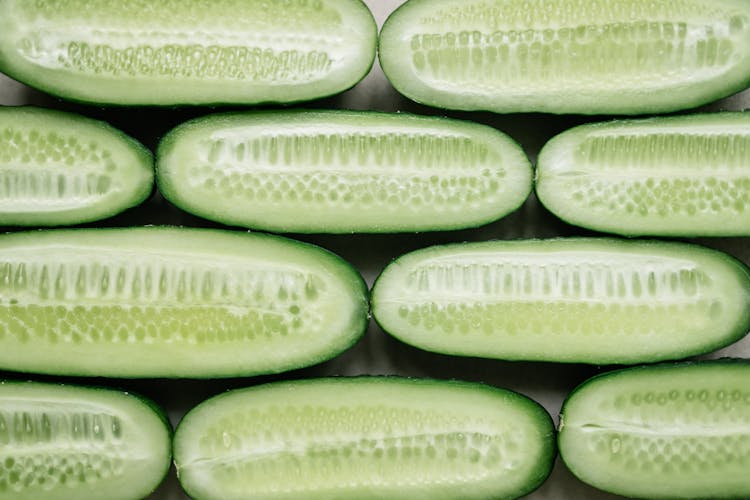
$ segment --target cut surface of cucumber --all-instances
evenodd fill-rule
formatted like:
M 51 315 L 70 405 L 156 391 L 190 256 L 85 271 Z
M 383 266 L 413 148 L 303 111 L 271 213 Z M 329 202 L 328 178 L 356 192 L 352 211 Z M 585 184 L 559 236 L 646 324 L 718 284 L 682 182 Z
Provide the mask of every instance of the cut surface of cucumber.
M 535 489 L 549 475 L 555 454 L 554 431 L 550 417 L 542 407 L 517 393 L 473 383 L 410 379 L 362 377 L 285 382 L 232 391 L 206 401 L 188 413 L 178 427 L 174 442 L 175 462 L 181 484 L 190 496 L 197 499 L 358 499 L 514 499 Z
M 0 107 L 0 226 L 44 226 L 67 225 L 98 220 L 117 214 L 144 201 L 153 190 L 153 156 L 143 145 L 105 123 L 74 114 L 31 107 Z
M 452 109 L 521 112 L 638 114 L 688 109 L 743 90 L 750 82 L 750 4 L 744 0 L 687 0 L 676 2 L 641 0 L 542 0 L 408 0 L 388 18 L 381 32 L 379 46 L 380 63 L 387 77 L 399 92 L 420 103 Z
M 372 292 L 372 315 L 384 330 L 404 342 L 429 351 L 457 355 L 516 360 L 625 364 L 682 358 L 715 350 L 739 339 L 750 330 L 750 273 L 743 264 L 720 252 L 688 244 L 606 239 L 570 239 L 488 242 L 437 246 L 406 254 L 389 265 L 378 278 Z
M 112 390 L 27 382 L 0 382 L 0 499 L 17 500 L 89 499 L 136 500 L 145 497 L 160 484 L 170 467 L 171 449 L 171 429 L 162 412 L 151 403 L 129 394 Z
M 22 82 L 55 95 L 77 101 L 123 105 L 159 105 L 285 102 L 305 101 L 338 93 L 356 84 L 369 70 L 375 57 L 376 27 L 372 14 L 360 0 L 215 0 L 208 2 L 200 0 L 132 0 L 121 2 L 105 0 L 0 0 L 0 71 Z
M 628 497 L 647 498 L 750 498 L 750 479 L 746 473 L 750 462 L 750 364 L 742 361 L 726 361 L 643 367 L 607 373 L 585 382 L 568 397 L 562 408 L 559 441 L 561 457 L 573 473 L 582 480 L 600 489 Z
M 570 223 L 592 229 L 629 235 L 696 236 L 750 236 L 750 115 L 742 113 L 711 114 L 591 124 L 574 128 L 553 138 L 541 151 L 536 172 L 536 192 L 541 202 L 553 213 Z
M 279 372 L 323 362 L 351 346 L 363 333 L 367 323 L 367 290 L 360 276 L 348 263 L 320 248 L 279 237 L 214 230 L 151 227 L 146 228 L 67 230 L 11 234 L 0 237 L 0 369 L 55 374 L 136 377 L 213 377 L 254 375 Z
M 469 122 L 404 114 L 338 111 L 292 111 L 222 114 L 197 119 L 180 126 L 165 137 L 158 150 L 157 177 L 160 190 L 173 204 L 203 217 L 228 224 L 277 231 L 340 233 L 418 231 L 465 228 L 491 222 L 518 208 L 531 192 L 532 174 L 530 162 L 518 144 L 496 129 Z

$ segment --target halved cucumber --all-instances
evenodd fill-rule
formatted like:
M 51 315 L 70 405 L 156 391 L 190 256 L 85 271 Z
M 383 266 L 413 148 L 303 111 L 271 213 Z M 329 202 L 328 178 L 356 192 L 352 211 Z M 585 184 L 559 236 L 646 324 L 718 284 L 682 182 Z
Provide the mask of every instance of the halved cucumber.
M 468 122 L 401 114 L 336 111 L 293 111 L 211 115 L 183 124 L 166 136 L 158 149 L 158 185 L 165 197 L 181 208 L 207 218 L 229 224 L 278 231 L 341 233 L 415 231 L 463 228 L 493 221 L 520 207 L 532 189 L 531 164 L 518 144 L 496 129 Z
M 171 447 L 171 429 L 162 412 L 151 403 L 129 394 L 111 390 L 26 382 L 0 382 L 0 499 L 16 500 L 89 499 L 137 499 L 145 497 L 160 484 L 170 467 Z
M 509 391 L 471 383 L 424 380 L 363 377 L 284 382 L 229 392 L 204 402 L 186 415 L 175 433 L 174 450 L 178 478 L 190 496 L 199 499 L 372 499 L 505 499 L 521 497 L 541 484 L 550 472 L 555 453 L 552 421 L 544 409 L 533 401 Z
M 126 105 L 154 105 L 283 102 L 304 101 L 338 93 L 356 84 L 368 71 L 374 59 L 377 30 L 372 15 L 360 0 L 166 0 L 132 0 L 117 2 L 106 0 L 0 0 L 0 70 L 17 80 L 55 95 L 78 101 Z
M 613 372 L 591 379 L 574 390 L 563 405 L 560 422 L 559 445 L 562 458 L 572 472 L 582 480 L 598 488 L 621 495 L 640 498 L 750 498 L 750 478 L 747 473 L 750 459 L 750 363 L 724 361 L 643 367 Z
M 629 235 L 714 236 L 750 235 L 750 114 L 740 113 L 712 114 L 611 122 L 585 125 L 567 131 L 552 139 L 540 152 L 536 176 L 536 192 L 541 202 L 552 212 L 570 223 L 597 230 Z
M 148 227 L 144 228 L 76 230 L 8 234 L 0 237 L 0 369 L 56 374 L 137 377 L 208 377 L 241 376 L 272 373 L 315 364 L 335 356 L 353 344 L 363 333 L 368 319 L 367 290 L 360 276 L 347 262 L 319 248 L 278 237 L 213 230 Z
M 27 226 L 43 226 L 66 225 L 99 220 L 116 214 L 145 200 L 153 190 L 153 155 L 141 144 L 105 123 L 74 114 L 31 107 L 0 107 L 0 225 Z
M 409 0 L 390 16 L 381 30 L 379 54 L 381 65 L 389 80 L 402 94 L 421 103 L 454 109 L 506 112 L 531 111 L 586 114 L 609 113 L 635 114 L 670 111 L 698 106 L 744 89 L 750 82 L 750 3 L 744 0 L 685 0 L 678 2 L 643 0 L 492 0 Z
M 372 312 L 383 329 L 406 343 L 431 351 L 455 355 L 493 358 L 592 363 L 633 363 L 681 358 L 714 350 L 736 341 L 750 330 L 750 272 L 743 264 L 720 252 L 687 244 L 599 239 L 559 239 L 555 240 L 501 241 L 438 246 L 406 254 L 388 266 L 377 280 L 372 293 Z

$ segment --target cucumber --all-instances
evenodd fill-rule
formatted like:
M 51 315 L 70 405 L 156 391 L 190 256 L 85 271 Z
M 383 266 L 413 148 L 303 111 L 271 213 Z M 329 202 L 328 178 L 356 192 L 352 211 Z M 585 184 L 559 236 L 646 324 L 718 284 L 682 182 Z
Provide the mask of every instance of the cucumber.
M 743 264 L 722 253 L 697 246 L 677 243 L 580 238 L 568 239 L 487 242 L 436 246 L 406 254 L 389 265 L 378 278 L 372 292 L 372 315 L 385 331 L 406 343 L 425 350 L 447 354 L 501 359 L 609 364 L 627 364 L 682 358 L 715 350 L 736 341 L 750 330 L 750 272 Z
M 371 13 L 360 0 L 162 0 L 132 0 L 117 2 L 106 0 L 0 0 L 0 71 L 28 85 L 70 100 L 115 105 L 251 104 L 271 102 L 284 103 L 314 99 L 338 93 L 355 85 L 369 70 L 374 60 L 377 29 Z
M 589 124 L 573 128 L 551 139 L 540 153 L 536 175 L 536 193 L 542 204 L 559 217 L 573 224 L 596 230 L 628 235 L 699 236 L 750 236 L 750 116 L 743 113 L 718 113 L 710 114 Z
M 319 248 L 279 237 L 214 230 L 151 227 L 118 229 L 63 230 L 9 234 L 0 237 L 0 369 L 61 375 L 83 375 L 129 377 L 219 377 L 269 374 L 316 364 L 337 355 L 359 339 L 368 323 L 367 289 L 361 277 L 347 262 Z
M 150 402 L 120 391 L 30 382 L 0 382 L 0 499 L 16 500 L 91 499 L 137 499 L 145 497 L 161 483 L 169 469 L 171 461 L 171 429 L 162 412 Z
M 535 489 L 549 475 L 555 454 L 554 430 L 550 417 L 540 405 L 513 392 L 473 383 L 395 378 L 361 377 L 284 382 L 231 391 L 206 401 L 188 413 L 175 430 L 174 455 L 179 481 L 193 499 L 358 499 L 514 499 Z
M 634 368 L 605 374 L 584 383 L 572 393 L 564 403 L 560 420 L 559 444 L 561 457 L 573 473 L 582 480 L 598 488 L 621 495 L 642 498 L 750 498 L 750 479 L 747 474 L 750 458 L 750 363 L 725 361 Z
M 685 0 L 678 2 L 643 0 L 408 0 L 388 18 L 381 31 L 379 53 L 381 66 L 394 87 L 407 97 L 421 103 L 450 109 L 495 111 L 499 113 L 526 112 L 597 114 L 643 114 L 691 108 L 724 97 L 750 86 L 750 4 L 745 0 Z
M 498 219 L 519 207 L 531 192 L 532 176 L 531 164 L 519 145 L 497 130 L 474 123 L 412 115 L 340 111 L 291 111 L 221 114 L 200 118 L 179 126 L 163 139 L 157 153 L 157 181 L 162 194 L 177 206 L 202 217 L 227 224 L 283 232 L 392 232 L 454 229 L 476 226 Z
M 119 213 L 144 201 L 153 191 L 153 155 L 141 144 L 105 123 L 74 114 L 31 107 L 0 107 L 0 226 L 45 226 L 68 225 L 99 220 Z

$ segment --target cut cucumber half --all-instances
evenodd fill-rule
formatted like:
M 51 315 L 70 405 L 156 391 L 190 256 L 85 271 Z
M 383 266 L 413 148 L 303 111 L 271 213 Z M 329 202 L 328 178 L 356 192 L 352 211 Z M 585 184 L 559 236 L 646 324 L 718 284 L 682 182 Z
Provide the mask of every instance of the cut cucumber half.
M 162 412 L 151 403 L 129 394 L 111 390 L 26 382 L 0 382 L 0 498 L 9 500 L 108 499 L 136 500 L 145 497 L 161 483 L 169 469 L 171 461 L 171 429 Z
M 360 0 L 163 0 L 132 0 L 121 2 L 106 0 L 0 0 L 0 71 L 22 82 L 52 94 L 76 101 L 122 105 L 160 105 L 286 102 L 306 101 L 338 93 L 351 87 L 366 75 L 374 61 L 377 30 L 372 14 Z
M 747 362 L 722 361 L 634 368 L 605 374 L 584 383 L 569 396 L 562 408 L 559 438 L 560 454 L 571 471 L 583 481 L 603 490 L 630 497 L 649 498 L 750 498 L 750 478 L 747 473 L 750 462 L 750 367 Z
M 361 377 L 285 382 L 232 391 L 208 400 L 189 412 L 177 428 L 174 443 L 175 464 L 180 482 L 190 496 L 199 499 L 359 499 L 509 499 L 523 496 L 541 484 L 550 472 L 555 454 L 553 423 L 544 409 L 533 401 L 509 391 L 472 383 L 409 379 Z
M 576 127 L 553 138 L 540 152 L 536 176 L 536 192 L 541 202 L 552 212 L 567 222 L 591 229 L 627 235 L 698 236 L 750 236 L 750 114 L 740 113 L 710 114 L 592 124 Z
M 678 2 L 643 0 L 539 0 L 408 0 L 388 18 L 381 31 L 379 53 L 381 66 L 396 90 L 417 102 L 451 109 L 520 112 L 641 114 L 687 109 L 727 96 L 750 86 L 750 3 L 744 0 L 685 0 Z
M 372 315 L 385 331 L 406 343 L 425 350 L 446 354 L 514 360 L 627 364 L 680 358 L 709 352 L 738 340 L 750 330 L 750 272 L 743 264 L 720 252 L 689 244 L 580 238 L 570 239 L 486 242 L 437 246 L 406 254 L 389 265 L 377 279 L 372 294 Z
M 134 377 L 215 377 L 256 375 L 279 372 L 323 362 L 348 348 L 364 333 L 368 320 L 367 289 L 361 277 L 349 264 L 320 248 L 279 237 L 214 230 L 149 227 L 145 228 L 68 230 L 11 234 L 0 237 L 0 369 L 53 374 Z
M 498 219 L 519 207 L 531 192 L 532 172 L 530 162 L 518 144 L 496 129 L 469 122 L 404 114 L 338 111 L 292 111 L 223 114 L 200 118 L 182 125 L 166 136 L 158 149 L 157 178 L 161 193 L 174 204 L 190 212 L 226 224 L 277 231 L 330 233 L 422 231 L 473 227 Z
M 144 201 L 152 193 L 154 172 L 152 154 L 141 144 L 105 123 L 74 114 L 31 107 L 0 107 L 0 226 L 45 226 L 68 225 L 99 220 L 119 213 Z

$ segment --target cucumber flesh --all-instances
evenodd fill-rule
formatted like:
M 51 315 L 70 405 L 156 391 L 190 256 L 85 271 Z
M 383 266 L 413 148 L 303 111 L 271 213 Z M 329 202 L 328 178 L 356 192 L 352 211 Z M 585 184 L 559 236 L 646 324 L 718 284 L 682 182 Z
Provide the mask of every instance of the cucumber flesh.
M 624 496 L 642 498 L 750 498 L 750 479 L 746 473 L 750 462 L 750 363 L 724 361 L 643 367 L 608 373 L 584 383 L 569 396 L 562 408 L 559 438 L 560 454 L 570 470 L 582 480 L 598 488 Z
M 67 498 L 86 499 L 137 499 L 145 497 L 159 485 L 168 471 L 171 463 L 171 430 L 162 413 L 150 403 L 128 394 L 110 390 L 36 383 L 0 382 L 0 499 L 25 500 L 49 500 Z
M 153 191 L 153 158 L 149 150 L 133 139 L 104 123 L 73 114 L 31 107 L 0 107 L 0 226 L 44 226 L 67 225 L 99 220 L 119 213 L 144 201 Z
M 504 112 L 539 112 L 593 114 L 640 114 L 688 109 L 743 90 L 750 82 L 750 4 L 743 0 L 688 0 L 677 2 L 642 0 L 551 0 L 532 2 L 525 0 L 408 0 L 388 18 L 381 31 L 379 53 L 381 66 L 394 87 L 405 96 L 425 104 L 452 109 Z
M 22 82 L 55 95 L 76 101 L 123 105 L 157 105 L 286 102 L 310 100 L 338 93 L 356 84 L 369 70 L 374 60 L 377 31 L 372 14 L 360 0 L 293 0 L 277 1 L 257 0 L 184 0 L 112 2 L 108 0 L 0 0 L 0 71 Z
M 187 414 L 176 430 L 174 444 L 175 462 L 180 482 L 190 496 L 197 499 L 362 499 L 514 499 L 535 489 L 549 475 L 554 457 L 554 430 L 550 417 L 541 406 L 515 393 L 477 384 L 409 379 L 364 377 L 360 378 L 319 379 L 278 383 L 230 392 L 206 401 Z
M 197 119 L 180 126 L 165 137 L 158 150 L 157 177 L 161 193 L 176 205 L 200 216 L 227 224 L 276 231 L 334 233 L 420 231 L 464 228 L 494 221 L 520 206 L 531 191 L 532 171 L 530 163 L 519 145 L 500 132 L 482 125 L 446 119 L 367 112 L 292 111 L 222 114 Z
M 388 266 L 376 281 L 372 294 L 372 315 L 385 331 L 409 344 L 430 351 L 455 355 L 517 360 L 624 364 L 683 358 L 712 351 L 736 341 L 750 330 L 750 272 L 743 264 L 720 252 L 686 244 L 581 238 L 571 239 L 487 242 L 438 246 L 406 254 Z
M 69 230 L 11 234 L 0 237 L 0 365 L 2 369 L 54 374 L 135 377 L 208 377 L 241 376 L 274 373 L 319 363 L 342 352 L 360 338 L 367 324 L 367 290 L 361 278 L 349 264 L 322 249 L 279 237 L 211 230 L 152 227 L 148 228 Z

